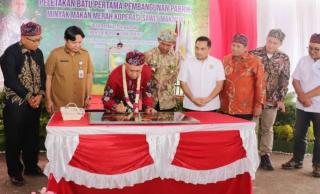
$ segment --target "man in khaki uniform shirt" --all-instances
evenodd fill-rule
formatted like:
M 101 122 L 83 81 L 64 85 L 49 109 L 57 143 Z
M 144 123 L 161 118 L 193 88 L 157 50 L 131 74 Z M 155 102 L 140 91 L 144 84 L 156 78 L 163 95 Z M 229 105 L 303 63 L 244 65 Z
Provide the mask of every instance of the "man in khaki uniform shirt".
M 82 42 L 85 36 L 81 29 L 75 25 L 67 28 L 64 35 L 65 41 L 65 45 L 52 50 L 46 62 L 46 73 L 47 77 L 46 84 L 46 108 L 49 113 L 59 110 L 59 108 L 73 102 L 79 107 L 84 107 L 88 105 L 90 98 L 92 83 L 93 67 L 89 53 L 85 49 L 81 48 Z
M 176 35 L 174 31 L 167 29 L 161 31 L 158 37 L 158 41 L 159 43 L 158 47 L 153 48 L 145 53 L 146 58 L 146 62 L 150 65 L 153 71 L 153 75 L 152 79 L 153 83 L 153 95 L 155 107 L 156 111 L 173 111 L 176 105 L 175 94 L 175 83 L 176 83 L 179 70 L 179 66 L 178 55 L 174 52 L 173 47 L 175 43 Z

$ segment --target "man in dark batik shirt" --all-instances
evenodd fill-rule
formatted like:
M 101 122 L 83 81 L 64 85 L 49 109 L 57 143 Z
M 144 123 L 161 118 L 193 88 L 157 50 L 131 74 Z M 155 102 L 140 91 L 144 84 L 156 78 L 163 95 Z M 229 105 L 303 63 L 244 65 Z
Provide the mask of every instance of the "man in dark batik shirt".
M 41 110 L 40 104 L 45 91 L 45 78 L 44 61 L 42 51 L 38 49 L 41 38 L 41 26 L 35 23 L 29 22 L 21 26 L 21 40 L 7 48 L 2 56 L 0 62 L 4 77 L 5 95 L 5 106 L 3 112 L 3 116 L 6 144 L 6 162 L 11 182 L 15 185 L 20 186 L 24 184 L 24 179 L 22 175 L 23 171 L 25 175 L 43 175 L 41 170 L 38 166 L 39 136 L 40 114 Z M 20 154 L 21 150 L 23 165 L 20 160 Z
M 261 131 L 260 148 L 261 161 L 260 166 L 262 169 L 269 170 L 274 170 L 270 160 L 270 155 L 272 151 L 273 143 L 273 125 L 275 121 L 277 113 L 277 110 L 285 111 L 284 98 L 287 94 L 290 75 L 290 64 L 288 55 L 278 50 L 282 43 L 286 35 L 280 30 L 278 29 L 274 29 L 269 32 L 266 42 L 266 45 L 250 52 L 259 57 L 263 64 L 265 69 L 266 91 L 266 102 L 263 109 L 262 113 L 260 117 L 261 122 L 260 127 Z M 257 123 L 257 132 L 259 129 L 259 117 Z

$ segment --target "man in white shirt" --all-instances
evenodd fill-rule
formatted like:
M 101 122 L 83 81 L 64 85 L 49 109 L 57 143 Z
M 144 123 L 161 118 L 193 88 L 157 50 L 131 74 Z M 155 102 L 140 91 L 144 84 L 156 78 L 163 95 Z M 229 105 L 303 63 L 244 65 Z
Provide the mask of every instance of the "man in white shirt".
M 178 77 L 182 89 L 184 93 L 183 107 L 185 111 L 214 111 L 220 108 L 220 104 L 219 93 L 223 86 L 223 82 L 225 79 L 225 75 L 223 65 L 220 60 L 213 57 L 209 56 L 209 51 L 211 47 L 211 42 L 209 38 L 204 36 L 202 36 L 196 39 L 195 46 L 195 57 L 190 57 L 186 59 L 180 67 L 180 71 Z
M 312 173 L 314 177 L 320 177 L 320 34 L 313 34 L 311 37 L 308 49 L 309 49 L 309 55 L 302 58 L 299 62 L 293 74 L 293 85 L 298 97 L 296 107 L 296 121 L 294 137 L 293 157 L 287 162 L 281 165 L 283 169 L 295 169 L 302 168 L 302 164 L 306 148 L 306 135 L 311 121 L 313 124 L 314 135 L 315 139 L 314 142 L 313 157 L 312 161 L 313 165 L 313 171 Z

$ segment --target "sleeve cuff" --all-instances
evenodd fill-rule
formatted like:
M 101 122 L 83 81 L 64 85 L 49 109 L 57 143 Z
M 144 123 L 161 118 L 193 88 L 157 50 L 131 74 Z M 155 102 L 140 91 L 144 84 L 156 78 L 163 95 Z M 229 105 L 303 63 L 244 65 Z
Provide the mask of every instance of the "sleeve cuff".
M 263 108 L 263 104 L 259 103 L 260 104 L 256 104 L 255 107 L 255 108 L 262 109 Z
M 30 100 L 28 99 L 33 95 L 30 91 L 29 94 L 28 92 L 24 99 L 26 101 Z
M 41 97 L 45 97 L 45 91 L 44 90 L 40 90 L 39 94 L 43 96 Z

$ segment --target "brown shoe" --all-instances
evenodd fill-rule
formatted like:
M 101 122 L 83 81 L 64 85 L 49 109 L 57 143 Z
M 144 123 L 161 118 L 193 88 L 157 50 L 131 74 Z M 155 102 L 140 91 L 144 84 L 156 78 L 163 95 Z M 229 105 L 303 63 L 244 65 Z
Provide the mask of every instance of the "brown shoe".
M 299 169 L 303 167 L 303 165 L 301 161 L 299 162 L 295 161 L 293 157 L 289 160 L 289 161 L 283 164 L 282 165 L 282 169 Z
M 320 178 L 320 164 L 314 164 L 313 166 L 313 170 L 312 175 L 315 177 Z

